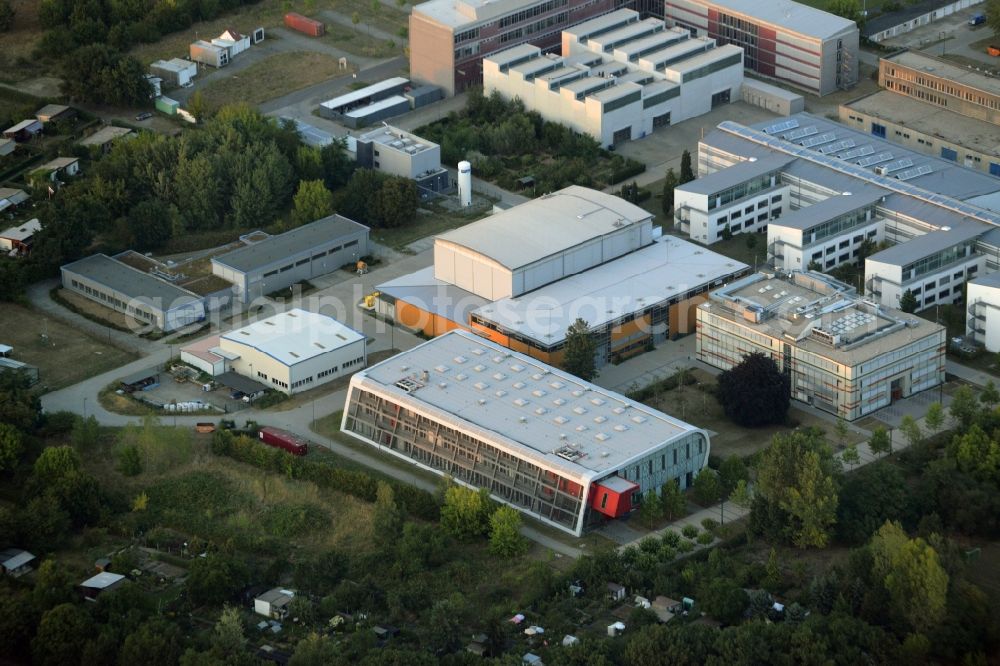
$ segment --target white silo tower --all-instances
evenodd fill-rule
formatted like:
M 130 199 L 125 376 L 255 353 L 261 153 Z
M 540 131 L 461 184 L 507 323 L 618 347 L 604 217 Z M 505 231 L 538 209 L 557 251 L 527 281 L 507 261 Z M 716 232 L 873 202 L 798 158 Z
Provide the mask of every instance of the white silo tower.
M 471 206 L 472 198 L 472 179 L 471 172 L 472 166 L 470 162 L 466 161 L 462 161 L 458 163 L 458 192 L 461 206 L 466 207 Z

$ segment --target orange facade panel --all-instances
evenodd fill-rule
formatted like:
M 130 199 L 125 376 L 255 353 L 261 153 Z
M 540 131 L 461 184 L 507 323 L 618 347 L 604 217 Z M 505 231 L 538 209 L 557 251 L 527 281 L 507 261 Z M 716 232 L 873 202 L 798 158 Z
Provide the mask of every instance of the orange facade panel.
M 412 330 L 419 331 L 429 337 L 435 337 L 454 329 L 469 330 L 458 323 L 439 315 L 427 311 L 417 306 L 397 299 L 395 307 L 396 321 L 401 325 Z

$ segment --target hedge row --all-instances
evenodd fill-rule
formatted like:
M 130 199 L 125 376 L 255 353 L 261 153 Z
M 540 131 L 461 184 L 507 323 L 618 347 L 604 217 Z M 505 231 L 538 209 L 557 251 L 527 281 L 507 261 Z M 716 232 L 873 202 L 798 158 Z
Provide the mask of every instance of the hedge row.
M 212 448 L 213 454 L 226 456 L 261 469 L 282 473 L 290 478 L 310 481 L 323 488 L 339 491 L 369 502 L 375 502 L 379 479 L 364 471 L 345 469 L 295 456 L 281 449 L 261 444 L 254 438 L 243 435 L 237 435 L 227 430 L 218 430 L 213 434 Z M 431 521 L 439 519 L 439 504 L 432 494 L 408 484 L 385 480 L 394 490 L 395 498 L 400 507 L 416 518 Z

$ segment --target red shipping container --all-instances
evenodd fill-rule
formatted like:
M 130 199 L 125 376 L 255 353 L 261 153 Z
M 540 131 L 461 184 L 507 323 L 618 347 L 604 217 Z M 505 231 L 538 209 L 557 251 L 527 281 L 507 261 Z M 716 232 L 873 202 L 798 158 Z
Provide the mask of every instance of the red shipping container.
M 292 29 L 314 37 L 319 37 L 325 35 L 325 24 L 297 13 L 292 12 L 286 14 L 284 18 L 284 22 L 287 27 Z
M 264 443 L 270 446 L 283 449 L 294 455 L 303 456 L 308 452 L 308 443 L 303 439 L 289 432 L 277 428 L 269 427 L 262 427 L 259 431 L 259 439 Z

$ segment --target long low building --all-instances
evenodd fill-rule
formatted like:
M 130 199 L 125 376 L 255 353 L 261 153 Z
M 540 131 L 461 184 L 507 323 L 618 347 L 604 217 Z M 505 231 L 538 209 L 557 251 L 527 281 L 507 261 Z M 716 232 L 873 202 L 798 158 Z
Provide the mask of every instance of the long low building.
M 292 394 L 308 390 L 350 374 L 366 366 L 366 336 L 328 316 L 295 308 L 218 336 L 210 336 L 182 348 L 181 359 L 215 377 L 231 371 L 286 394 Z
M 788 273 L 757 273 L 713 292 L 709 302 L 697 308 L 697 359 L 724 370 L 730 369 L 751 353 L 763 353 L 791 377 L 791 397 L 850 421 L 855 420 L 944 381 L 946 330 L 940 325 L 860 298 L 852 287 L 816 272 L 795 271 Z
M 368 255 L 369 228 L 340 215 L 333 215 L 286 232 L 212 258 L 212 273 L 233 284 L 236 298 L 245 303 L 303 281 L 327 274 Z
M 102 254 L 96 254 L 62 266 L 61 271 L 63 287 L 109 308 L 127 315 L 144 324 L 148 324 L 169 332 L 204 319 L 206 315 L 203 299 L 193 293 L 131 267 Z
M 474 488 L 486 488 L 493 497 L 549 525 L 578 536 L 589 527 L 624 515 L 640 504 L 643 493 L 656 491 L 672 480 L 685 489 L 709 460 L 709 433 L 653 409 L 466 332 L 452 331 L 353 375 L 343 413 L 342 432 L 416 465 Z
M 540 48 L 526 44 L 483 58 L 484 93 L 498 92 L 507 99 L 519 98 L 529 110 L 537 111 L 547 120 L 565 125 L 577 132 L 590 135 L 606 147 L 646 136 L 656 130 L 708 112 L 713 108 L 739 98 L 743 79 L 743 50 L 731 45 L 717 47 L 713 38 L 691 37 L 687 29 L 664 29 L 663 22 L 652 18 L 640 21 L 638 12 L 622 9 L 563 32 L 563 56 L 544 54 Z M 610 24 L 624 26 L 607 32 L 601 32 Z

